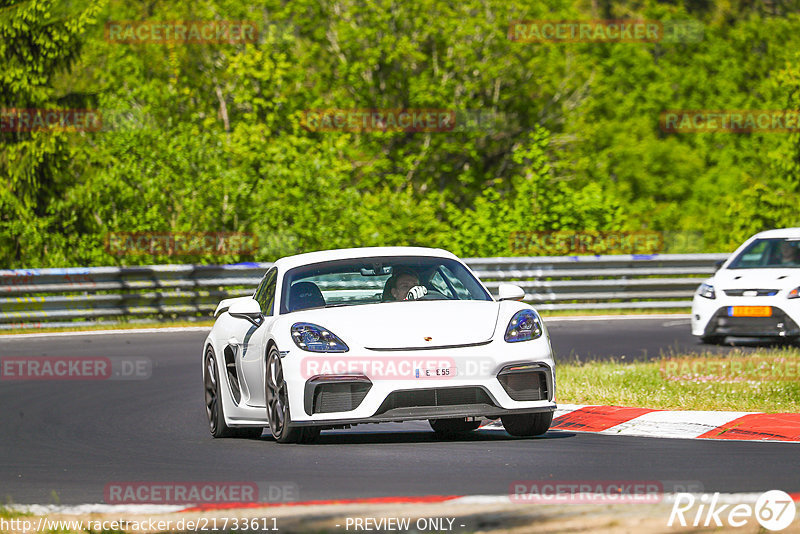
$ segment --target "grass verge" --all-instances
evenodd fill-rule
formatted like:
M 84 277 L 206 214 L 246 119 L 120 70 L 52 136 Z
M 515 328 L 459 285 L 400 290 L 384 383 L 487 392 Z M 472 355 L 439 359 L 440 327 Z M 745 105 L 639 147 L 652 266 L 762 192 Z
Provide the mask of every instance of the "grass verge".
M 691 314 L 691 308 L 688 307 L 684 308 L 643 308 L 621 309 L 593 309 L 561 310 L 537 310 L 543 318 L 582 316 L 626 315 L 680 314 Z
M 6 335 L 67 332 L 99 331 L 104 330 L 118 330 L 164 328 L 187 327 L 206 327 L 211 328 L 215 320 L 213 319 L 197 321 L 179 321 L 165 322 L 143 323 L 119 323 L 69 327 L 49 327 L 16 329 L 12 329 L 0 331 L 0 336 Z
M 705 353 L 688 355 L 680 354 L 665 354 L 656 360 L 643 362 L 599 361 L 562 364 L 557 369 L 557 397 L 559 403 L 630 406 L 660 409 L 746 411 L 775 413 L 800 412 L 800 348 L 765 349 L 745 353 L 736 349 L 724 355 Z

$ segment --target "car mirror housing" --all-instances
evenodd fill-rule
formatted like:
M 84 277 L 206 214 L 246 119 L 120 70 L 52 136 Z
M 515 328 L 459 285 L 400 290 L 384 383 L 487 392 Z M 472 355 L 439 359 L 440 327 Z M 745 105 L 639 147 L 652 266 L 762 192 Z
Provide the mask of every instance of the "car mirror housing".
M 522 301 L 525 297 L 525 291 L 519 286 L 515 284 L 505 283 L 500 283 L 498 289 L 498 300 L 502 301 L 505 300 L 509 300 Z
M 228 310 L 229 316 L 239 319 L 244 319 L 250 321 L 253 325 L 258 326 L 263 322 L 263 317 L 259 303 L 254 299 L 249 299 L 243 301 L 234 303 Z

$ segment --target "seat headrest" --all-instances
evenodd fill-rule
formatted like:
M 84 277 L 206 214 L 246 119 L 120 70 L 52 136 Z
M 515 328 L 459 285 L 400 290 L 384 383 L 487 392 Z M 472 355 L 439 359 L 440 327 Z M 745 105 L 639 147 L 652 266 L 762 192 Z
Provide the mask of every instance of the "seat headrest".
M 322 294 L 317 285 L 311 282 L 297 282 L 291 286 L 288 305 L 289 312 L 317 307 L 325 306 L 326 303 Z

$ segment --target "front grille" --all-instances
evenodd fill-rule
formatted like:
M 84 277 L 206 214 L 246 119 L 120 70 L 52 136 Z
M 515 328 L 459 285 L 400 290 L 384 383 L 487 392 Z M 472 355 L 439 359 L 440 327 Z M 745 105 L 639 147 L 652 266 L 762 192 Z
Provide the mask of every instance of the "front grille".
M 777 289 L 732 289 L 728 290 L 723 290 L 727 296 L 740 297 L 745 296 L 744 293 L 748 293 L 747 297 L 748 296 L 774 296 L 780 291 Z M 755 291 L 755 294 L 751 293 Z
M 395 391 L 388 395 L 377 411 L 375 415 L 383 414 L 392 410 L 404 408 L 435 407 L 484 404 L 494 406 L 493 401 L 482 387 L 455 387 L 453 388 L 438 388 Z
M 547 400 L 549 395 L 547 380 L 547 368 L 541 365 L 536 364 L 532 365 L 526 365 L 510 366 L 503 369 L 498 375 L 498 380 L 510 398 L 516 401 L 532 401 Z
M 354 410 L 361 404 L 372 385 L 364 382 L 344 382 L 342 383 L 322 383 L 315 386 L 313 396 L 313 413 L 325 413 L 342 412 Z

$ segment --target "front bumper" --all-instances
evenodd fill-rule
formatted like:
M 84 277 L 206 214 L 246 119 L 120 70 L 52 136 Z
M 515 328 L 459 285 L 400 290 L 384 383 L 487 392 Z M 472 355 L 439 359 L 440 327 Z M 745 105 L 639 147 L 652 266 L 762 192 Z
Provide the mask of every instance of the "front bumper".
M 417 378 L 413 375 L 389 378 L 368 373 L 348 374 L 318 374 L 307 378 L 302 371 L 304 354 L 294 350 L 282 360 L 289 391 L 292 424 L 300 426 L 331 426 L 457 417 L 479 417 L 496 418 L 507 414 L 547 412 L 556 410 L 554 364 L 548 340 L 544 336 L 537 340 L 512 344 L 494 341 L 486 345 L 419 352 L 409 351 L 400 356 L 395 352 L 369 351 L 351 351 L 357 354 L 365 353 L 370 360 L 397 363 L 398 358 L 411 361 L 434 359 L 449 359 L 458 372 L 448 377 Z M 333 358 L 359 358 L 350 354 L 337 354 Z
M 778 338 L 792 338 L 800 336 L 800 303 L 796 300 L 780 299 L 769 297 L 710 299 L 696 296 L 692 311 L 692 335 L 705 337 L 720 336 Z M 769 306 L 773 309 L 770 317 L 729 317 L 728 309 L 732 306 Z

